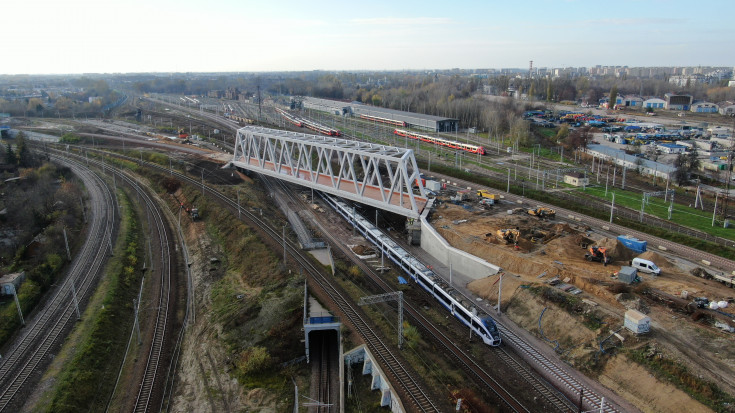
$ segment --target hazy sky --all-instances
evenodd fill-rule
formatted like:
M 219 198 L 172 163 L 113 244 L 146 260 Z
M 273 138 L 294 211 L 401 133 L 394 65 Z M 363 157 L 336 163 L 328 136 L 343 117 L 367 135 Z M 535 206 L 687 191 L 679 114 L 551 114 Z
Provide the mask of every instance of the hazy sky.
M 528 67 L 530 59 L 539 67 L 611 65 L 646 66 L 735 66 L 735 27 L 731 0 L 711 0 L 705 3 L 674 0 L 618 0 L 432 1 L 409 1 L 151 0 L 7 0 L 2 7 L 2 32 L 0 74 L 36 73 L 311 70 L 315 69 L 354 70 Z

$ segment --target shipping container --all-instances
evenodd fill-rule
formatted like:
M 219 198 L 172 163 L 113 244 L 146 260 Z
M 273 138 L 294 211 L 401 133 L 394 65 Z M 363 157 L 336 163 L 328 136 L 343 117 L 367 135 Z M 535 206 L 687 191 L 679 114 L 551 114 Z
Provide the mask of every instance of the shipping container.
M 630 236 L 621 235 L 617 237 L 618 241 L 619 241 L 628 248 L 635 252 L 640 253 L 647 251 L 647 241 L 642 241 Z

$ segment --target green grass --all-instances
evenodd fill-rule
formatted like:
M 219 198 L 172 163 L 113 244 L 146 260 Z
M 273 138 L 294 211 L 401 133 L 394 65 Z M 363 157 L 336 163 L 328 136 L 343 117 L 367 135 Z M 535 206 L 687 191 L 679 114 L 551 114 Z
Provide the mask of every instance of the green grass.
M 671 221 L 677 224 L 696 229 L 712 235 L 730 239 L 733 239 L 735 235 L 735 228 L 723 228 L 721 224 L 721 220 L 712 227 L 712 212 L 704 211 L 690 207 L 675 203 L 672 212 Z M 643 194 L 635 192 L 617 189 L 609 189 L 606 197 L 604 187 L 593 186 L 589 186 L 585 189 L 579 188 L 578 191 L 586 195 L 595 197 L 610 202 L 612 201 L 612 194 L 615 193 L 615 204 L 637 210 L 641 209 Z M 645 207 L 645 213 L 656 216 L 663 219 L 668 219 L 668 209 L 671 202 L 664 202 L 664 199 L 660 197 L 650 197 L 648 203 Z
M 678 243 L 729 259 L 735 259 L 735 249 L 687 235 L 662 228 L 645 225 L 637 221 L 616 216 L 614 223 L 661 238 Z M 602 210 L 586 204 L 570 204 L 568 200 L 557 197 L 555 193 L 536 190 L 526 187 L 525 191 L 521 185 L 510 184 L 510 194 L 523 195 L 527 198 L 564 208 L 588 216 L 604 220 L 609 220 L 609 210 Z M 507 186 L 507 181 L 460 170 L 450 166 L 432 164 L 433 171 L 465 180 L 489 187 L 505 191 Z M 418 160 L 418 166 L 425 169 L 426 163 Z
M 115 383 L 119 366 L 122 360 L 133 320 L 132 301 L 137 295 L 142 274 L 138 264 L 143 253 L 139 244 L 140 228 L 127 195 L 119 197 L 124 209 L 121 238 L 116 247 L 114 258 L 108 264 L 105 284 L 108 290 L 97 292 L 104 294 L 101 307 L 95 308 L 89 307 L 83 316 L 83 323 L 78 326 L 84 330 L 83 337 L 76 347 L 77 351 L 58 377 L 56 386 L 45 411 L 54 412 L 104 411 L 106 405 Z

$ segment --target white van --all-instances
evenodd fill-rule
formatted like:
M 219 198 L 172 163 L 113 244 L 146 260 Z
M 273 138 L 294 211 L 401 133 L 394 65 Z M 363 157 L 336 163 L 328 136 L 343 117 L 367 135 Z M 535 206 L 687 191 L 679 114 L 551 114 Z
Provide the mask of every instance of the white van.
M 639 258 L 634 258 L 631 263 L 632 267 L 642 272 L 649 273 L 656 275 L 660 275 L 661 270 L 658 266 L 651 261 Z

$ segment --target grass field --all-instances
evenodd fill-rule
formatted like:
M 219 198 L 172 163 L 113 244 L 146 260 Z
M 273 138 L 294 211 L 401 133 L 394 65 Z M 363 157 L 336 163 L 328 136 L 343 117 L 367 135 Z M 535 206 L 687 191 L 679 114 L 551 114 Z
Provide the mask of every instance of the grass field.
M 683 205 L 674 203 L 670 221 L 674 223 L 703 231 L 712 235 L 730 239 L 735 238 L 735 228 L 723 228 L 723 222 L 721 217 L 717 217 L 714 226 L 712 226 L 712 219 L 713 215 L 712 211 L 704 211 Z M 615 193 L 615 204 L 637 210 L 641 210 L 643 194 L 634 192 L 623 190 L 617 188 L 608 190 L 606 196 L 604 187 L 591 186 L 584 189 L 579 188 L 578 191 L 604 200 L 610 202 L 612 201 L 612 194 Z M 670 204 L 670 197 L 666 203 L 662 197 L 650 197 L 644 208 L 645 213 L 665 219 L 669 219 L 668 211 Z

